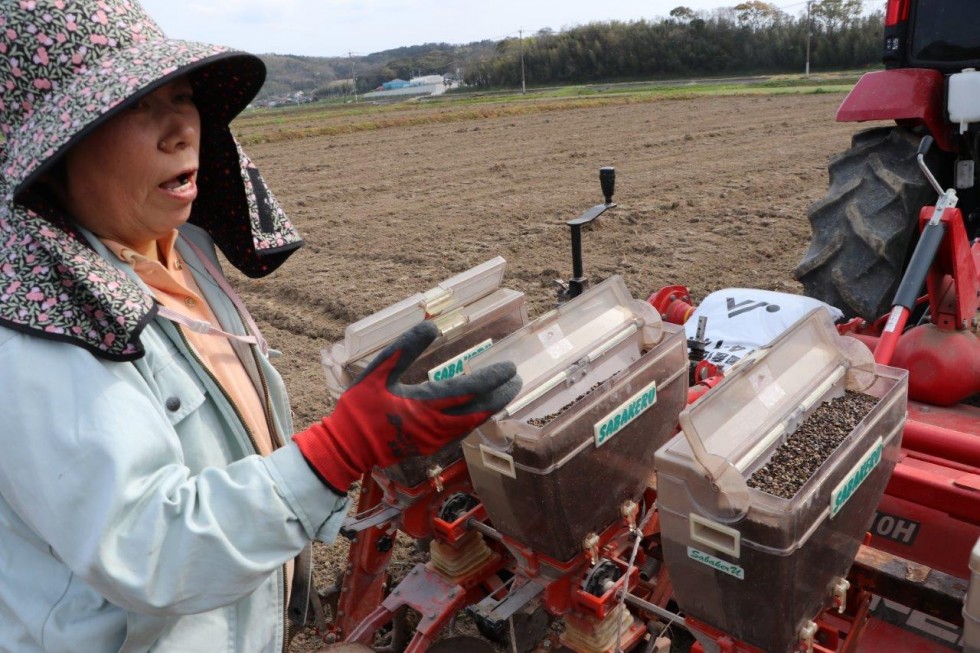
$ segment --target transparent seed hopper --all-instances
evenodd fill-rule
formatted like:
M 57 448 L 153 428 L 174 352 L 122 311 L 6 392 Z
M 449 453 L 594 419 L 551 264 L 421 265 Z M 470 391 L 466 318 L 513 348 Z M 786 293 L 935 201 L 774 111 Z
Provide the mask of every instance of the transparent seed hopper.
M 417 293 L 348 326 L 345 330 L 344 339 L 322 350 L 321 357 L 331 395 L 336 399 L 370 363 L 382 349 L 411 327 L 425 320 L 431 320 L 439 329 L 439 336 L 402 376 L 402 383 L 412 383 L 447 379 L 463 373 L 463 361 L 492 346 L 529 322 L 524 293 L 501 287 L 506 261 L 501 257 L 497 257 L 446 280 L 426 292 Z M 428 472 L 436 466 L 444 468 L 463 457 L 458 440 L 430 456 L 409 459 L 383 471 L 389 479 L 408 487 L 414 487 L 428 480 Z
M 504 360 L 514 361 L 525 385 L 512 403 L 464 439 L 463 448 L 474 489 L 485 506 L 495 529 L 555 561 L 567 561 L 583 551 L 583 542 L 590 533 L 600 533 L 619 518 L 622 504 L 639 498 L 652 479 L 653 454 L 671 436 L 687 397 L 686 343 L 682 328 L 662 323 L 656 311 L 647 303 L 633 298 L 621 278 L 616 275 L 546 314 L 465 364 L 471 370 Z
M 843 583 L 898 458 L 907 405 L 907 371 L 876 365 L 869 350 L 856 340 L 838 335 L 828 313 L 822 307 L 808 314 L 766 347 L 756 351 L 709 393 L 680 413 L 682 431 L 656 453 L 658 500 L 665 560 L 671 574 L 676 600 L 684 613 L 771 653 L 793 650 L 811 619 L 844 595 Z M 860 411 L 840 429 L 840 442 L 808 478 L 788 499 L 746 484 L 826 401 L 847 399 L 844 390 L 865 395 L 870 410 L 862 419 Z M 829 434 L 833 429 L 820 426 L 819 434 Z M 841 420 L 835 407 L 832 419 Z

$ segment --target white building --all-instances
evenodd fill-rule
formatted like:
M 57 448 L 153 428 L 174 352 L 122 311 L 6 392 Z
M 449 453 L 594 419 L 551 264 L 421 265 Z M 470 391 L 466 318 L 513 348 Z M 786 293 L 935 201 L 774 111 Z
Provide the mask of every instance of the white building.
M 447 86 L 442 75 L 430 75 L 426 76 L 416 77 L 411 78 L 406 86 L 390 90 L 374 91 L 366 93 L 362 96 L 366 99 L 375 99 L 382 100 L 387 98 L 440 95 L 446 92 Z

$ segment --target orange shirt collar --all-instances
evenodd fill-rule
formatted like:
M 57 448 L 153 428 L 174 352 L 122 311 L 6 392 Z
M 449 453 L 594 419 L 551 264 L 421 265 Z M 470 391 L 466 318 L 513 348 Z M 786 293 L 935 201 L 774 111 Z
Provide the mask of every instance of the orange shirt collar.
M 131 265 L 135 266 L 137 262 L 154 260 L 146 257 L 127 246 L 114 240 L 107 238 L 100 238 L 101 242 L 116 256 L 122 261 Z M 170 270 L 174 262 L 172 255 L 175 243 L 179 233 L 175 228 L 172 232 L 156 241 L 157 249 L 161 259 L 160 263 Z

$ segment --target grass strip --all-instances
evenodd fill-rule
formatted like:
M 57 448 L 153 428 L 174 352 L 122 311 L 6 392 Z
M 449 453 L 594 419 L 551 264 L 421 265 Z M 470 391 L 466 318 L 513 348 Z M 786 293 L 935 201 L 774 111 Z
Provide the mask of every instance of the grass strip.
M 412 126 L 473 121 L 580 109 L 715 96 L 730 96 L 844 93 L 852 89 L 852 84 L 831 83 L 817 86 L 784 85 L 780 86 L 729 84 L 661 86 L 610 93 L 601 89 L 587 94 L 567 96 L 570 89 L 554 90 L 550 96 L 529 97 L 520 95 L 502 102 L 499 96 L 489 102 L 480 98 L 468 98 L 451 101 L 430 101 L 334 110 L 305 107 L 249 112 L 234 122 L 236 137 L 243 145 L 289 142 L 302 139 Z M 329 119 L 333 124 L 315 124 Z M 339 123 L 337 118 L 354 120 Z

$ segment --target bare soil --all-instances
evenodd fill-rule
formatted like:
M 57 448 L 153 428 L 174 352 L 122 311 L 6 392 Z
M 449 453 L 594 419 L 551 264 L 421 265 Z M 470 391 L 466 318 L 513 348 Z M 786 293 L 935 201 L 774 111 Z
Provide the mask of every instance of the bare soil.
M 791 275 L 810 238 L 805 207 L 825 193 L 827 157 L 848 147 L 855 125 L 834 123 L 839 94 L 678 99 L 401 127 L 250 146 L 249 152 L 308 243 L 269 279 L 233 279 L 272 346 L 284 352 L 278 363 L 292 395 L 297 429 L 331 410 L 319 361 L 321 348 L 340 339 L 346 325 L 409 295 L 431 288 L 443 279 L 501 254 L 509 262 L 504 284 L 527 293 L 532 318 L 555 305 L 555 279 L 572 275 L 568 221 L 602 200 L 597 177 L 600 165 L 617 167 L 616 207 L 583 232 L 584 271 L 593 283 L 620 273 L 636 297 L 645 297 L 664 285 L 685 284 L 696 299 L 724 287 L 751 287 L 797 293 L 802 289 Z M 320 547 L 319 583 L 328 584 L 345 556 L 343 545 Z M 316 649 L 310 637 L 302 637 L 291 646 L 294 653 Z M 395 560 L 406 565 L 407 547 Z

